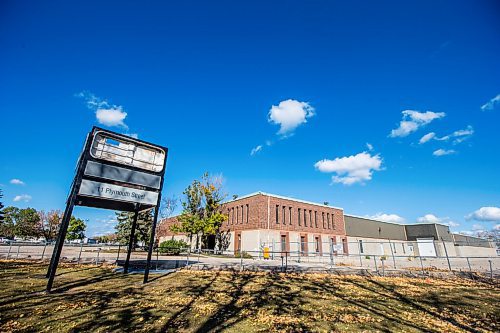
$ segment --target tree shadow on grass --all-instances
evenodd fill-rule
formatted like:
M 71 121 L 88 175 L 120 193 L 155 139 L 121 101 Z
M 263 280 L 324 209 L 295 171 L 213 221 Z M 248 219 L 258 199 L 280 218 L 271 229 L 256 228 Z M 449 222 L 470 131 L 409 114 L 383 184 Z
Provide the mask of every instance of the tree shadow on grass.
M 479 331 L 468 325 L 463 324 L 459 322 L 452 318 L 444 316 L 437 312 L 423 306 L 407 297 L 393 288 L 387 286 L 375 280 L 371 279 L 367 279 L 367 281 L 384 290 L 392 294 L 395 299 L 406 304 L 419 311 L 423 312 L 436 318 L 442 321 L 447 322 L 456 327 L 469 332 L 479 332 Z M 432 305 L 439 309 L 444 308 L 444 304 L 442 304 L 436 294 L 431 297 L 427 300 L 431 301 Z M 365 289 L 370 290 L 377 292 L 376 290 L 364 286 Z

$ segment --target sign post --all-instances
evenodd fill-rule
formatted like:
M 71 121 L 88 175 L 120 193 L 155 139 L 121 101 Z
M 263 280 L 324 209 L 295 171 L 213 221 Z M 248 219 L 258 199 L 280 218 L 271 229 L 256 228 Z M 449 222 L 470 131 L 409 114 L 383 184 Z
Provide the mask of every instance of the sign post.
M 168 150 L 167 148 L 96 127 L 93 127 L 87 138 L 82 152 L 78 160 L 76 172 L 66 204 L 58 235 L 46 276 L 48 279 L 46 289 L 47 293 L 51 291 L 71 216 L 75 205 L 116 210 L 121 211 L 133 212 L 134 216 L 126 260 L 124 267 L 124 273 L 128 272 L 130 256 L 135 235 L 138 213 L 145 210 L 155 209 L 146 267 L 144 278 L 144 284 L 148 279 L 151 256 L 155 240 L 154 240 L 163 183 Z

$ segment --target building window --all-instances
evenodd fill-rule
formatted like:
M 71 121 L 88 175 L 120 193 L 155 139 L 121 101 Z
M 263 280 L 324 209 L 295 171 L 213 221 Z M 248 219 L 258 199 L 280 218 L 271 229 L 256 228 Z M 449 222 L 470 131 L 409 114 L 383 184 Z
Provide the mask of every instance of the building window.
M 250 205 L 246 204 L 246 221 L 247 225 L 249 221 L 249 206 Z
M 231 211 L 232 210 L 228 209 L 228 214 L 227 225 L 229 225 L 230 221 L 230 215 Z
M 319 237 L 315 237 L 315 252 L 318 253 L 320 252 L 320 242 Z
M 331 214 L 327 213 L 327 225 L 329 230 L 331 228 L 330 223 L 330 215 Z
M 239 222 L 239 206 L 237 206 L 236 209 L 236 224 L 240 223 Z
M 292 207 L 289 207 L 289 225 L 292 225 Z
M 287 251 L 286 244 L 286 235 L 281 235 L 281 250 L 282 252 L 286 252 Z
M 303 212 L 304 212 L 303 216 L 304 214 L 304 226 L 307 227 L 307 211 L 305 208 Z
M 317 213 L 317 211 L 314 211 L 314 217 L 315 223 L 315 227 L 318 228 Z
M 301 210 L 302 209 L 298 208 L 298 225 L 301 226 Z
M 231 220 L 231 224 L 234 224 L 234 206 L 231 210 L 232 219 Z
M 309 210 L 309 223 L 311 228 L 313 227 L 312 214 L 312 210 Z
M 279 205 L 276 205 L 276 212 L 275 210 L 276 216 L 276 224 L 279 224 Z
M 285 214 L 285 208 L 287 207 L 283 206 L 282 209 L 282 222 L 285 226 L 286 225 Z
M 363 245 L 362 240 L 359 240 L 359 248 L 360 254 L 364 253 Z
M 244 220 L 244 207 L 245 206 L 241 205 L 241 224 L 243 224 Z
M 301 242 L 300 246 L 301 250 L 301 252 L 303 255 L 306 251 L 306 243 L 305 236 L 301 236 L 300 238 Z
M 331 226 L 332 224 L 332 229 L 334 229 L 335 231 L 334 213 L 331 214 L 331 221 L 332 219 L 331 224 L 332 222 Z
M 322 221 L 323 229 L 326 229 L 325 220 L 325 214 L 326 213 L 322 212 Z

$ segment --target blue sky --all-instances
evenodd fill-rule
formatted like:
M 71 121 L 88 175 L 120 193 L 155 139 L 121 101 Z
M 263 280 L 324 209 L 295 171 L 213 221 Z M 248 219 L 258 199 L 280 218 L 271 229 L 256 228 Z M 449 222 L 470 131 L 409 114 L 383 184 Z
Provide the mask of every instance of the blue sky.
M 3 1 L 0 10 L 0 99 L 2 150 L 0 157 L 0 183 L 6 205 L 62 210 L 84 136 L 96 124 L 166 146 L 170 149 L 164 195 L 181 195 L 183 188 L 206 171 L 224 176 L 227 193 L 242 195 L 259 190 L 343 207 L 347 213 L 408 222 L 437 219 L 458 231 L 498 228 L 500 217 L 500 96 L 500 6 L 494 1 L 364 1 L 255 1 L 173 2 L 53 1 Z M 112 212 L 78 207 L 74 214 L 89 221 L 89 236 L 113 230 Z M 97 108 L 87 103 L 93 95 L 105 104 L 103 117 L 97 118 Z M 418 143 L 427 134 L 428 142 Z

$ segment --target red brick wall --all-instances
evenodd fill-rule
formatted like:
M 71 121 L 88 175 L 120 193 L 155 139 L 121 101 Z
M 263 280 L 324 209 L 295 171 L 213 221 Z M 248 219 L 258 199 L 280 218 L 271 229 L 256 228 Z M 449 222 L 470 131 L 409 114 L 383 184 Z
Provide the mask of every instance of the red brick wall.
M 299 202 L 292 200 L 258 194 L 253 196 L 236 200 L 226 203 L 222 207 L 222 212 L 228 216 L 228 220 L 220 227 L 224 231 L 229 230 L 234 231 L 264 229 L 268 229 L 268 215 L 269 217 L 269 229 L 278 230 L 285 232 L 293 231 L 303 233 L 307 233 L 337 235 L 345 235 L 345 230 L 343 212 L 341 209 Z M 174 217 L 161 221 L 158 233 L 158 237 L 166 236 L 174 234 L 169 229 L 170 225 L 177 223 L 177 219 Z M 299 225 L 298 212 L 300 208 L 300 215 L 301 225 Z M 278 224 L 276 214 L 276 206 L 278 206 Z M 304 223 L 304 209 L 306 212 L 306 223 Z M 328 216 L 330 221 L 330 228 L 328 228 Z M 290 207 L 291 209 L 292 217 L 290 222 Z M 285 212 L 283 222 L 283 207 Z M 325 222 L 323 227 L 323 213 Z

